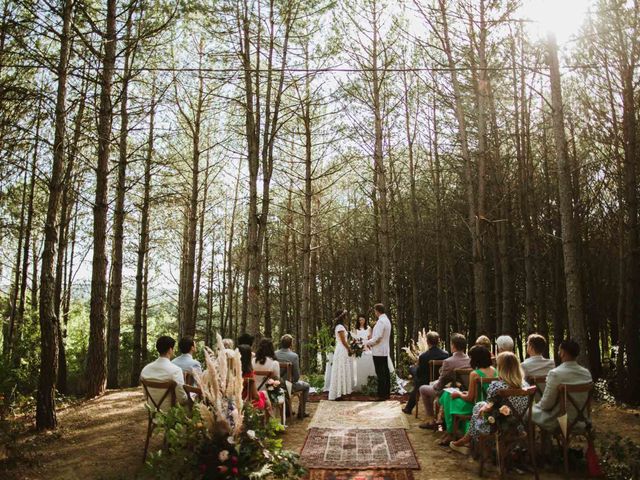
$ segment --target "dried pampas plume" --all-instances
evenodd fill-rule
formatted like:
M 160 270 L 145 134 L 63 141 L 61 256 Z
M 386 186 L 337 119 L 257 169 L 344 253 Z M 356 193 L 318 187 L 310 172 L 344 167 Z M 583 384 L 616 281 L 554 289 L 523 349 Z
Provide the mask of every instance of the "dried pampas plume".
M 427 333 L 425 329 L 421 329 L 423 330 L 418 333 L 418 338 L 417 342 L 411 340 L 408 347 L 403 347 L 402 350 L 404 350 L 412 361 L 417 362 L 420 355 L 428 350 Z
M 204 423 L 211 434 L 224 422 L 229 426 L 229 430 L 234 435 L 239 434 L 242 429 L 243 415 L 243 402 L 242 397 L 243 383 L 240 354 L 238 350 L 232 351 L 224 348 L 221 335 L 217 334 L 216 351 L 208 347 L 204 349 L 206 369 L 200 374 L 196 372 L 194 376 L 199 387 L 202 391 L 202 402 L 197 405 Z

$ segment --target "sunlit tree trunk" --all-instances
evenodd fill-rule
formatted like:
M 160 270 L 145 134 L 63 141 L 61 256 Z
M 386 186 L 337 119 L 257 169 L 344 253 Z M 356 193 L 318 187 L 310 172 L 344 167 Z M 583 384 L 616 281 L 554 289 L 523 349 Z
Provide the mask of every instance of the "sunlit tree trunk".
M 98 155 L 96 173 L 96 189 L 94 207 L 93 236 L 94 241 L 92 267 L 89 343 L 88 347 L 86 376 L 87 382 L 87 399 L 103 394 L 106 386 L 105 316 L 107 281 L 107 265 L 106 242 L 108 207 L 109 156 L 111 141 L 113 111 L 111 94 L 116 57 L 117 38 L 116 25 L 116 0 L 107 0 L 106 30 L 104 37 L 105 45 L 100 83 L 101 88 L 97 130 L 98 134 Z

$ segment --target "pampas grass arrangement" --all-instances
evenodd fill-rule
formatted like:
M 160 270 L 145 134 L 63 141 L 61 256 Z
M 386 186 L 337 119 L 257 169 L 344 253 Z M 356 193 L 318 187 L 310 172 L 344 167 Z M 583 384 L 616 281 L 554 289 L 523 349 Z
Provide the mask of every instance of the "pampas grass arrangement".
M 421 329 L 423 330 L 418 333 L 418 338 L 417 342 L 411 339 L 409 346 L 402 348 L 407 354 L 411 361 L 417 362 L 420 355 L 428 350 L 427 333 L 425 329 Z
M 208 432 L 212 435 L 219 434 L 221 430 L 225 430 L 235 437 L 241 433 L 243 424 L 243 380 L 240 354 L 238 350 L 233 351 L 225 350 L 221 336 L 216 334 L 216 352 L 207 346 L 204 350 L 206 368 L 201 374 L 195 373 L 195 379 L 202 392 L 202 401 L 196 405 Z

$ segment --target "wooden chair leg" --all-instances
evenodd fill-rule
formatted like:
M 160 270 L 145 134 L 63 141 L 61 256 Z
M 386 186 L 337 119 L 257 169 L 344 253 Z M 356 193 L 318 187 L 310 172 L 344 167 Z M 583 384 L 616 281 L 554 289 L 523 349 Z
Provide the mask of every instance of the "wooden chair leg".
M 415 418 L 418 419 L 419 417 L 419 407 L 421 400 L 419 392 L 418 393 L 416 398 L 415 413 Z
M 147 432 L 145 443 L 143 459 L 143 465 L 146 461 L 150 439 L 151 436 L 153 431 L 153 422 L 151 417 L 149 417 Z
M 531 429 L 532 431 L 528 434 L 529 440 L 529 446 L 530 458 L 534 471 L 535 480 L 539 480 L 539 476 L 537 464 L 536 460 L 535 443 L 535 430 Z

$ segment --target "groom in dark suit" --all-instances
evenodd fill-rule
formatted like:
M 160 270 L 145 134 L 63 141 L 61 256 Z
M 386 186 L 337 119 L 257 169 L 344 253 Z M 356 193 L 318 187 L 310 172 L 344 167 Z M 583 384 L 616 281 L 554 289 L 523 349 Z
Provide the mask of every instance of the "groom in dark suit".
M 365 346 L 371 347 L 375 369 L 378 380 L 378 400 L 387 400 L 390 396 L 391 385 L 389 364 L 388 359 L 390 351 L 389 345 L 391 330 L 391 324 L 389 319 L 385 313 L 385 308 L 383 304 L 376 304 L 374 307 L 374 313 L 378 319 L 372 333 L 372 338 L 364 343 Z

